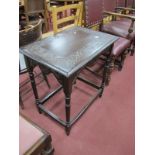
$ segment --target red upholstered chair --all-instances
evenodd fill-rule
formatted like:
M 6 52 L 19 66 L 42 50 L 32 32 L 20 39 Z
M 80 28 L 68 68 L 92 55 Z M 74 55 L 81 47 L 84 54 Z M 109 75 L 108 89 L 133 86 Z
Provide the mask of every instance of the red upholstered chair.
M 129 36 L 133 31 L 134 33 L 133 27 L 135 18 L 132 16 L 122 15 L 118 13 L 115 13 L 115 8 L 117 7 L 116 2 L 116 0 L 103 0 L 104 15 L 105 17 L 107 16 L 111 16 L 111 21 L 109 21 L 109 23 L 104 25 L 103 30 L 105 31 L 109 31 L 109 33 L 112 33 L 120 36 L 125 38 L 129 38 L 131 36 Z M 121 24 L 121 28 L 120 26 Z
M 25 117 L 21 115 L 19 117 L 19 155 L 40 155 L 38 154 L 45 155 L 53 155 L 54 150 L 51 144 L 51 139 L 52 141 L 50 134 L 46 132 L 46 131 L 35 124 L 31 121 L 29 120 Z
M 103 2 L 100 0 L 85 0 L 85 26 L 89 28 L 99 27 L 97 29 L 101 31 L 102 26 L 103 22 L 102 23 L 103 17 Z M 121 71 L 123 64 L 123 63 L 127 53 L 127 50 L 130 46 L 130 40 L 126 39 L 122 37 L 120 37 L 114 44 L 111 54 L 104 55 L 106 58 L 107 63 L 108 61 L 108 66 L 110 69 L 108 74 L 110 75 L 111 72 L 114 68 L 114 66 L 118 65 L 118 66 Z M 109 84 L 110 76 L 108 76 L 108 78 L 106 80 L 106 85 L 108 85 Z
M 126 15 L 114 12 L 116 7 L 116 0 L 103 0 L 103 4 L 104 12 L 103 11 L 104 17 L 104 23 L 102 27 L 102 31 L 105 32 L 119 36 L 130 40 L 131 42 L 131 46 L 130 48 L 131 54 L 132 56 L 134 52 L 134 48 L 135 34 L 134 27 L 135 17 L 130 15 Z

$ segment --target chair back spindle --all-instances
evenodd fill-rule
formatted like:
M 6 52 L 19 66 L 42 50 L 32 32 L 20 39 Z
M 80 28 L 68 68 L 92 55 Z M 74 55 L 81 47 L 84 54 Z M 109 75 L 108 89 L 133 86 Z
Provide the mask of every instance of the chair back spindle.
M 55 34 L 71 27 L 76 26 L 81 26 L 82 24 L 82 16 L 83 6 L 83 2 L 79 2 L 78 4 L 72 4 L 59 7 L 51 6 L 53 7 L 48 8 L 51 13 L 52 18 L 53 22 L 53 30 L 54 34 Z M 68 10 L 76 10 L 76 12 L 75 13 L 71 13 L 67 16 L 60 18 L 58 18 L 58 15 L 61 11 L 62 13 Z

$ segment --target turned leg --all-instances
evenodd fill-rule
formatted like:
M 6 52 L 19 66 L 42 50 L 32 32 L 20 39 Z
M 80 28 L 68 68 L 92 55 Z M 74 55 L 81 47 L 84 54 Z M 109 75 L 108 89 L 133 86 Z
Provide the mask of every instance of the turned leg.
M 132 47 L 131 54 L 129 55 L 133 56 L 135 51 L 135 41 L 132 42 Z
M 121 55 L 122 56 L 120 56 L 121 58 L 120 62 L 118 66 L 118 70 L 121 71 L 123 67 L 124 63 L 127 53 L 126 49 Z
M 106 72 L 105 85 L 108 86 L 110 82 L 111 78 L 111 74 L 114 69 L 115 65 L 114 67 L 115 57 L 114 56 L 110 56 L 107 61 Z
M 113 55 L 111 54 L 113 49 L 113 45 L 111 45 L 111 47 L 109 49 L 109 53 L 107 58 L 106 58 L 103 70 L 103 75 L 102 82 L 100 87 L 101 91 L 99 95 L 99 97 L 101 97 L 103 93 L 105 86 L 109 85 L 110 77 L 110 75 L 112 71 L 114 68 L 114 60 L 115 60 Z
M 25 57 L 25 61 L 27 66 L 27 68 L 29 75 L 31 83 L 32 88 L 35 98 L 36 107 L 37 107 L 39 113 L 41 113 L 41 111 L 40 111 L 38 106 L 39 102 L 39 98 L 37 90 L 34 76 L 33 71 L 33 66 L 32 68 L 31 64 L 30 60 L 31 61 L 29 58 Z
M 66 118 L 66 128 L 65 126 L 66 134 L 68 135 L 70 134 L 71 126 L 70 118 L 71 104 L 70 106 L 71 99 L 72 85 L 73 85 L 75 80 L 74 79 L 73 77 L 67 77 L 69 78 L 63 77 L 63 81 L 62 83 L 65 96 L 65 104 Z
M 115 64 L 115 57 L 112 53 L 114 44 L 112 45 L 111 46 L 109 50 L 110 51 L 108 56 L 106 60 L 104 68 L 105 72 L 103 76 L 104 78 L 104 86 L 108 86 L 110 82 L 111 78 L 111 74 L 115 66 L 114 62 Z
M 65 95 L 65 99 L 66 103 L 65 103 L 66 117 L 66 126 L 65 131 L 66 129 L 66 134 L 69 135 L 70 133 L 70 128 L 71 130 L 70 123 L 70 103 L 71 97 L 70 99 L 70 94 L 66 94 L 68 95 Z
M 101 91 L 101 94 L 100 92 L 99 97 L 103 97 L 102 96 L 104 90 L 105 84 L 107 78 L 108 64 L 108 60 L 106 60 L 103 71 L 102 82 L 100 87 Z

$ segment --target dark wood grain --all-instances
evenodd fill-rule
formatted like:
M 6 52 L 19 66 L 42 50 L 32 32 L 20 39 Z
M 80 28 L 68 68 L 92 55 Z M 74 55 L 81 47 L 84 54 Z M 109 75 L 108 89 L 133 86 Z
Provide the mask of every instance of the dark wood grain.
M 79 27 L 74 27 L 74 28 L 64 31 L 61 33 L 56 34 L 55 36 L 51 36 L 47 38 L 37 42 L 33 43 L 21 48 L 20 52 L 27 56 L 44 65 L 57 72 L 62 74 L 67 77 L 68 77 L 75 72 L 85 65 L 110 45 L 115 42 L 118 38 L 118 37 L 104 33 L 98 32 L 91 30 Z
M 80 71 L 93 61 L 103 53 L 106 52 L 107 48 L 112 49 L 113 44 L 118 38 L 118 37 L 104 33 L 95 31 L 88 29 L 80 27 L 74 27 L 74 28 L 66 30 L 55 35 L 47 38 L 22 47 L 20 48 L 20 52 L 26 56 L 27 67 L 29 72 L 30 80 L 31 78 L 31 83 L 35 97 L 37 107 L 39 112 L 44 112 L 51 118 L 59 123 L 64 126 L 66 130 L 66 134 L 69 135 L 72 126 L 84 113 L 90 106 L 97 97 L 102 95 L 105 79 L 99 87 L 87 81 L 83 80 L 82 81 L 97 89 L 97 92 L 81 110 L 71 121 L 70 117 L 71 105 L 71 101 L 72 87 L 78 77 Z M 38 98 L 38 94 L 32 70 L 33 68 L 31 61 L 34 61 L 49 68 L 55 76 L 58 81 L 62 86 L 64 92 L 65 98 L 65 103 L 66 121 L 62 120 L 57 116 L 43 106 L 44 102 L 48 100 L 50 97 L 54 96 L 59 88 L 55 91 L 48 94 L 45 98 L 41 100 Z

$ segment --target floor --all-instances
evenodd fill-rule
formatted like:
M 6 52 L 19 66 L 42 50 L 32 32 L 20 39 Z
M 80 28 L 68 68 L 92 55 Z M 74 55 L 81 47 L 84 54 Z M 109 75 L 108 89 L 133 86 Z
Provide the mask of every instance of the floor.
M 102 97 L 97 99 L 79 121 L 72 127 L 70 135 L 66 136 L 64 128 L 43 114 L 38 113 L 34 103 L 34 97 L 32 91 L 30 91 L 25 96 L 24 93 L 25 89 L 31 89 L 30 84 L 25 85 L 21 90 L 22 92 L 22 98 L 24 102 L 25 109 L 19 111 L 23 114 L 39 125 L 41 127 L 45 129 L 51 134 L 52 138 L 52 144 L 55 149 L 54 155 L 134 155 L 135 150 L 134 137 L 134 109 L 135 111 L 134 100 L 135 96 L 134 79 L 135 72 L 134 67 L 134 56 L 127 56 L 124 66 L 123 70 L 121 72 L 115 71 L 113 72 L 110 84 L 109 86 L 105 88 L 104 93 Z M 82 107 L 83 103 L 89 99 L 90 95 L 94 93 L 94 90 L 88 86 L 78 81 L 74 87 L 73 91 L 72 102 L 72 109 L 71 115 L 75 115 L 78 110 Z M 53 112 L 63 119 L 64 119 L 65 115 L 64 110 L 64 97 L 63 92 L 61 92 L 52 98 L 46 103 L 46 107 Z M 41 97 L 48 93 L 49 89 L 43 80 L 38 86 L 39 94 Z M 50 74 L 48 78 L 51 85 L 51 89 L 57 88 L 58 84 L 53 76 Z M 20 82 L 28 78 L 26 74 L 20 77 Z M 38 84 L 41 78 L 37 78 Z

